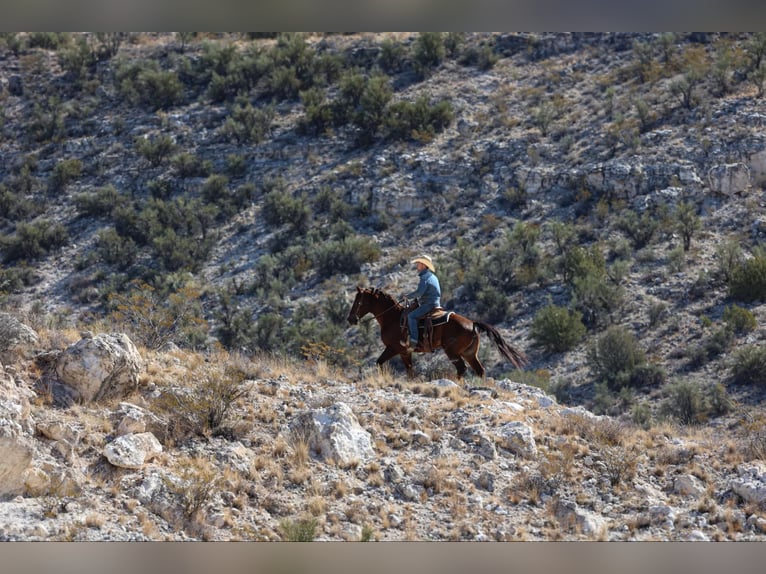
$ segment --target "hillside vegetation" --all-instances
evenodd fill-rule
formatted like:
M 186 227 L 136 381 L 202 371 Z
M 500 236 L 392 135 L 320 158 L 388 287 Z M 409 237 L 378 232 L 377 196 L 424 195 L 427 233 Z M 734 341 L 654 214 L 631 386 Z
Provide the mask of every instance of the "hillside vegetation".
M 161 467 L 202 482 L 232 447 L 246 463 L 227 481 L 231 501 L 203 492 L 181 512 L 167 504 L 140 525 L 146 538 L 273 539 L 295 537 L 304 510 L 329 539 L 366 539 L 759 538 L 766 529 L 759 496 L 746 498 L 730 481 L 758 475 L 763 453 L 766 271 L 764 184 L 766 180 L 766 35 L 694 33 L 393 33 L 389 34 L 7 33 L 0 35 L 0 258 L 0 305 L 41 336 L 22 352 L 2 343 L 3 363 L 17 385 L 30 388 L 35 420 L 84 418 L 92 443 L 74 442 L 75 456 L 87 468 L 79 490 L 93 489 L 94 476 L 135 510 L 138 486 L 93 454 L 111 439 L 117 402 L 103 407 L 65 404 L 43 391 L 56 381 L 50 358 L 76 342 L 78 332 L 128 334 L 147 364 L 132 401 L 160 416 L 172 411 L 162 391 L 222 379 L 238 389 L 226 400 L 246 426 L 225 424 L 223 414 L 165 432 Z M 480 356 L 489 377 L 450 386 L 455 370 L 442 352 L 415 356 L 416 379 L 407 380 L 398 358 L 381 375 L 372 368 L 382 349 L 376 323 L 368 318 L 352 329 L 345 320 L 357 286 L 374 286 L 398 296 L 417 285 L 410 260 L 423 252 L 434 258 L 448 309 L 493 324 L 532 360 L 524 371 L 516 371 L 484 340 Z M 286 430 L 300 409 L 329 407 L 337 390 L 351 398 L 353 411 L 387 460 L 329 468 Z M 533 453 L 509 447 L 498 428 L 523 421 L 539 443 Z M 465 505 L 485 509 L 488 528 L 472 530 Z M 233 530 L 232 507 L 247 514 L 247 529 Z M 262 479 L 281 489 L 270 497 L 253 484 Z M 60 526 L 56 537 L 81 537 L 80 529 Z M 686 496 L 698 496 L 684 506 L 658 493 Z M 489 442 L 515 454 L 488 456 Z M 252 516 L 255 498 L 268 517 Z M 220 373 L 200 377 L 202 364 Z M 222 512 L 212 519 L 207 502 Z

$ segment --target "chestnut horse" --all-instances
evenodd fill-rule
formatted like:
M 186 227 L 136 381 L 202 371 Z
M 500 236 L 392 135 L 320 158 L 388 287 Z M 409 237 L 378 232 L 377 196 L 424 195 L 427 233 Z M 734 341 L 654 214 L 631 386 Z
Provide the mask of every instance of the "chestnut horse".
M 500 353 L 519 370 L 528 362 L 524 353 L 505 342 L 495 327 L 480 321 L 472 320 L 452 312 L 447 322 L 433 327 L 433 341 L 432 350 L 442 348 L 457 370 L 457 376 L 461 380 L 467 369 L 466 360 L 477 375 L 484 378 L 485 370 L 477 356 L 479 348 L 479 331 L 488 334 Z M 352 325 L 357 324 L 360 319 L 369 313 L 378 321 L 385 349 L 377 360 L 378 367 L 395 356 L 400 355 L 410 377 L 412 373 L 413 365 L 411 355 L 413 351 L 402 345 L 401 319 L 405 308 L 391 296 L 378 289 L 357 287 L 357 293 L 346 320 Z M 422 340 L 413 352 L 424 352 Z

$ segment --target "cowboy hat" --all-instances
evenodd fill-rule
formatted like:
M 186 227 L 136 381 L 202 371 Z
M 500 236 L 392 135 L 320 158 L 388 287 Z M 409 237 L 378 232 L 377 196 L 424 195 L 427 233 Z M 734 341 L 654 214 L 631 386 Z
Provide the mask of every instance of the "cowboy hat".
M 433 272 L 435 272 L 435 268 L 430 257 L 426 255 L 420 255 L 411 261 L 412 264 L 420 263 L 424 264 L 427 268 Z

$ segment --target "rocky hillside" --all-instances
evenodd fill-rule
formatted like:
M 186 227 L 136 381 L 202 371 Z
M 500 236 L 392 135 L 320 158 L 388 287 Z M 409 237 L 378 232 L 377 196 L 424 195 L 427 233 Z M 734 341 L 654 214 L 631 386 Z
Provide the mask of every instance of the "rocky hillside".
M 763 136 L 764 36 L 753 34 L 34 34 L 4 34 L 0 40 L 0 150 L 0 252 L 2 256 L 4 461 L 3 536 L 8 539 L 346 539 L 531 540 L 564 539 L 759 539 L 763 534 L 763 387 L 766 256 L 762 250 L 766 142 Z M 450 310 L 491 322 L 532 360 L 525 372 L 514 371 L 488 344 L 481 349 L 488 380 L 457 381 L 443 353 L 416 357 L 416 379 L 407 381 L 396 358 L 382 375 L 372 367 L 382 349 L 372 320 L 350 329 L 345 319 L 357 284 L 399 295 L 415 287 L 410 259 L 422 252 L 434 257 Z

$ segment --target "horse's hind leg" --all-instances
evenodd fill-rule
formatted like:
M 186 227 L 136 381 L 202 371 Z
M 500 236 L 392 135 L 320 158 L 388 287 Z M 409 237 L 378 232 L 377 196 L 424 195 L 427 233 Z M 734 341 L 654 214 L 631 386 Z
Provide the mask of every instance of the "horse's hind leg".
M 457 371 L 457 375 L 458 379 L 462 379 L 464 375 L 467 370 L 467 366 L 459 354 L 458 354 L 453 351 L 449 351 L 445 349 L 446 354 L 455 367 Z
M 464 357 L 468 362 L 471 367 L 478 376 L 483 379 L 485 374 L 485 370 L 483 366 L 476 355 L 464 356 Z

